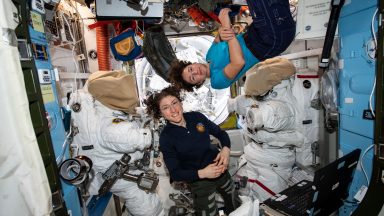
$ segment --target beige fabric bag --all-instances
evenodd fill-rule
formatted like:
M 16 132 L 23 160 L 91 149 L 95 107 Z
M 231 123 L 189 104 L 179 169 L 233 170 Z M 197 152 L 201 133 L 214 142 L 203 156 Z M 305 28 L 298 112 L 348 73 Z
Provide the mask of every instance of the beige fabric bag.
M 265 94 L 266 92 L 270 90 L 276 85 L 281 83 L 281 81 L 288 78 L 296 72 L 294 65 L 287 59 L 277 57 L 275 58 L 268 59 L 255 65 L 249 69 L 246 73 L 246 78 L 244 86 L 245 91 L 245 95 L 250 96 L 256 96 Z
M 88 91 L 95 99 L 99 101 L 104 105 L 112 109 L 123 111 L 131 114 L 135 114 L 135 109 L 138 105 L 139 100 L 136 88 L 136 83 L 134 75 L 127 74 L 123 71 L 99 71 L 90 75 L 88 79 Z

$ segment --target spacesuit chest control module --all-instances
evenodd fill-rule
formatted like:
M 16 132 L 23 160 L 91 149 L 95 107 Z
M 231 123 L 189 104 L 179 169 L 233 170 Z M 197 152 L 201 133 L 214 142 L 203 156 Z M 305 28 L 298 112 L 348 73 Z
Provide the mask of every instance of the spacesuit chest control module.
M 146 171 L 138 175 L 132 174 L 129 173 L 129 162 L 131 158 L 126 152 L 120 160 L 116 160 L 102 175 L 104 181 L 99 190 L 99 195 L 102 195 L 108 192 L 118 179 L 122 179 L 131 181 L 136 182 L 139 188 L 147 192 L 154 192 L 158 184 L 159 180 L 157 175 L 152 171 Z

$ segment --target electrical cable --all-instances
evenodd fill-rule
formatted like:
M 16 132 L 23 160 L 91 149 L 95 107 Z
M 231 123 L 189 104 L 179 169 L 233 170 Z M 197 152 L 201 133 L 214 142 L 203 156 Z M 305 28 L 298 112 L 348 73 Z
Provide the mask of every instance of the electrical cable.
M 75 38 L 73 35 L 72 29 L 70 24 L 68 20 L 64 15 L 64 13 L 61 13 L 61 17 L 67 25 L 72 41 L 74 41 L 76 42 L 71 42 L 73 46 L 72 49 L 72 58 L 75 65 L 75 79 L 74 79 L 76 91 L 77 87 L 77 76 L 79 69 L 77 62 L 75 58 L 75 52 L 76 44 L 82 40 L 83 40 L 83 36 L 80 40 L 76 41 Z M 69 137 L 70 137 L 71 133 L 71 128 L 70 126 L 70 130 L 67 135 L 62 145 L 62 149 L 60 155 L 56 158 L 56 162 L 58 163 L 62 162 L 63 158 L 64 158 L 65 150 L 67 146 Z M 75 9 L 77 12 L 78 13 L 77 9 L 75 7 Z M 74 8 L 72 4 L 70 3 L 72 6 Z
M 371 112 L 373 116 L 374 118 L 375 116 L 375 112 L 373 111 L 372 104 L 373 93 L 374 93 L 376 85 L 376 76 L 375 76 L 372 89 L 370 94 L 369 101 L 369 107 Z
M 69 130 L 69 131 L 62 145 L 61 153 L 60 154 L 56 159 L 56 163 L 58 164 L 62 162 L 64 157 L 66 147 L 68 146 L 68 142 L 69 138 L 71 135 L 72 131 L 71 130 L 71 126 Z
M 77 40 L 75 38 L 72 30 L 72 26 L 70 24 L 68 20 L 64 15 L 64 13 L 61 13 L 60 15 L 63 21 L 67 24 L 69 33 L 71 37 L 72 41 L 73 42 L 68 42 L 57 46 L 60 47 L 68 45 L 72 45 L 72 58 L 75 65 L 75 75 L 74 77 L 75 89 L 72 89 L 72 93 L 73 92 L 77 90 L 77 82 L 79 70 L 79 66 L 75 57 L 77 54 L 75 51 L 77 44 L 84 40 L 84 25 L 83 20 L 77 8 L 77 3 L 75 7 L 70 0 L 66 0 L 65 2 L 72 8 L 75 10 L 78 17 L 76 19 L 80 22 L 81 30 L 81 38 Z
M 75 60 L 75 55 L 74 50 L 77 44 L 84 40 L 84 33 L 85 35 L 84 27 L 84 23 L 80 13 L 77 8 L 78 4 L 76 4 L 76 8 L 69 0 L 67 0 L 72 7 L 76 12 L 77 16 L 78 16 L 77 19 L 80 23 L 81 29 L 81 38 L 74 43 L 74 46 L 72 50 L 73 58 L 75 64 L 76 72 L 75 70 L 75 75 L 74 79 L 75 85 L 74 91 L 78 90 L 77 89 L 77 79 L 79 71 L 79 67 L 76 58 Z
M 75 87 L 76 89 L 72 89 L 72 92 L 76 90 L 77 90 L 77 79 L 77 75 L 79 71 L 79 69 L 77 61 L 75 57 L 75 50 L 77 43 L 79 43 L 82 39 L 83 41 L 83 36 L 80 40 L 76 41 L 72 31 L 72 27 L 67 19 L 64 15 L 64 13 L 61 13 L 60 15 L 63 21 L 67 24 L 69 33 L 73 42 L 64 43 L 60 45 L 57 46 L 60 47 L 67 45 L 72 45 L 71 54 L 72 52 L 72 59 L 74 63 L 75 67 L 75 75 L 74 79 Z
M 378 9 L 376 9 L 372 17 L 371 24 L 371 32 L 373 36 L 375 45 L 375 50 L 377 50 L 377 40 L 375 31 L 374 26 L 374 22 L 376 15 L 378 11 Z M 370 94 L 369 101 L 369 107 L 371 112 L 373 116 L 374 117 L 375 117 L 375 113 L 372 107 L 372 102 L 373 94 L 375 90 L 376 84 L 376 77 L 375 75 L 373 86 Z
M 61 13 L 61 17 L 67 25 L 68 26 L 68 30 L 70 34 L 72 41 L 75 41 L 75 36 L 74 38 L 73 33 L 71 29 L 71 26 L 68 20 L 64 15 L 64 13 Z M 73 42 L 72 42 L 72 43 L 76 44 Z
M 377 40 L 376 35 L 374 29 L 374 18 L 375 18 L 378 11 L 378 9 L 376 9 L 372 17 L 371 24 L 371 32 L 373 35 L 374 40 L 375 44 L 375 49 L 377 46 Z
M 231 177 L 235 176 L 239 170 L 247 164 L 247 162 L 243 163 L 240 167 L 238 167 L 234 173 L 234 174 L 231 175 Z
M 364 168 L 363 161 L 365 155 L 371 148 L 375 146 L 374 144 L 373 144 L 369 146 L 363 153 L 359 161 L 360 165 L 366 179 L 367 183 L 368 186 L 369 184 L 369 179 L 367 174 Z M 347 200 L 343 200 L 343 203 L 348 206 L 354 206 L 359 205 L 360 202 L 354 201 L 350 201 L 346 199 Z
M 84 40 L 84 32 L 85 34 L 84 27 L 83 19 L 80 14 L 80 13 L 77 8 L 77 4 L 76 3 L 76 7 L 73 5 L 71 1 L 67 0 L 67 3 L 75 10 L 78 17 L 77 20 L 79 20 L 81 23 L 81 29 L 82 33 L 81 34 L 81 38 L 78 40 L 74 42 L 70 42 L 73 43 L 75 45 L 80 42 Z M 72 38 L 73 40 L 75 39 L 73 38 Z
M 369 179 L 367 174 L 364 168 L 363 161 L 365 155 L 369 150 L 375 146 L 374 144 L 373 144 L 369 146 L 363 153 L 359 162 L 363 172 L 365 176 L 367 183 L 367 187 L 369 184 Z

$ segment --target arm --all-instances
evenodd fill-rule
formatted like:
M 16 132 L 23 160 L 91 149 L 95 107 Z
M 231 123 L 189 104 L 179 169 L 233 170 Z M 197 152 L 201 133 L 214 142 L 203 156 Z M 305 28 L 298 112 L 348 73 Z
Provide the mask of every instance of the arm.
M 221 30 L 221 32 L 219 29 L 219 33 L 222 38 L 228 42 L 230 58 L 230 63 L 224 67 L 224 73 L 228 79 L 234 79 L 244 66 L 245 62 L 241 48 L 241 47 L 236 37 L 233 36 L 231 37 L 229 32 L 232 32 L 234 34 L 232 29 L 231 28 L 231 24 L 228 13 L 229 13 L 230 9 L 226 8 L 225 8 L 221 10 L 219 15 L 219 19 L 222 25 Z
M 214 163 L 206 166 L 205 168 L 198 170 L 198 175 L 200 179 L 206 178 L 210 179 L 212 178 L 216 178 L 220 176 L 223 172 L 222 170 L 224 169 L 224 165 L 218 165 Z
M 230 148 L 231 146 L 229 137 L 226 131 L 222 130 L 219 126 L 212 122 L 204 116 L 205 120 L 206 120 L 206 124 L 209 130 L 209 133 L 219 139 L 220 142 L 222 146 L 222 148 L 220 152 L 217 156 L 214 161 L 215 162 L 217 166 L 221 166 L 221 173 L 225 172 L 227 169 L 229 164 L 230 156 Z
M 131 153 L 136 151 L 140 151 L 150 146 L 152 138 L 151 131 L 148 129 L 143 128 L 139 128 L 137 124 L 133 122 L 124 121 L 117 123 L 112 122 L 113 118 L 103 118 L 101 121 L 100 135 L 102 140 L 103 141 L 99 142 L 101 146 L 112 151 L 122 153 Z
M 215 38 L 214 41 L 216 43 L 223 41 L 225 41 L 227 42 L 232 39 L 236 37 L 235 33 L 231 28 L 229 24 L 229 28 L 227 28 L 220 26 L 218 30 L 218 33 Z
M 218 33 L 215 37 L 214 42 L 213 40 L 214 43 L 218 43 L 222 41 L 220 34 L 220 28 L 222 27 L 219 27 Z

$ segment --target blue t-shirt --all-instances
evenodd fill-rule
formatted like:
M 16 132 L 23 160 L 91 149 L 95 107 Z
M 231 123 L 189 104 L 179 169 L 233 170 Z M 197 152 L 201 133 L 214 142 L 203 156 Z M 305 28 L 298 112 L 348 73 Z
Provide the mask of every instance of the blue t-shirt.
M 244 66 L 234 79 L 228 79 L 224 73 L 224 69 L 226 65 L 230 63 L 230 59 L 228 43 L 226 42 L 213 43 L 209 49 L 206 56 L 206 61 L 210 63 L 210 74 L 211 84 L 212 88 L 217 89 L 223 89 L 228 87 L 234 82 L 244 75 L 245 72 L 254 65 L 260 61 L 251 53 L 251 51 L 247 48 L 242 34 L 236 36 L 240 44 L 245 62 Z

